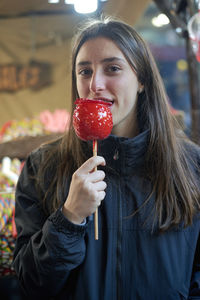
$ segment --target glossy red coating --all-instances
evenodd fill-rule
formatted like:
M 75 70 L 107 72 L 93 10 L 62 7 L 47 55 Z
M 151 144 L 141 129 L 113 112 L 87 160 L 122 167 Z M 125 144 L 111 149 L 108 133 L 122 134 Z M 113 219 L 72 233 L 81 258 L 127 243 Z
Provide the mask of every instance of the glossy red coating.
M 99 99 L 86 99 L 80 98 L 75 101 L 76 107 L 73 116 L 73 125 L 76 133 L 79 138 L 85 141 L 89 140 L 93 140 L 104 139 L 110 135 L 113 125 L 112 114 L 109 107 L 113 104 L 104 100 Z

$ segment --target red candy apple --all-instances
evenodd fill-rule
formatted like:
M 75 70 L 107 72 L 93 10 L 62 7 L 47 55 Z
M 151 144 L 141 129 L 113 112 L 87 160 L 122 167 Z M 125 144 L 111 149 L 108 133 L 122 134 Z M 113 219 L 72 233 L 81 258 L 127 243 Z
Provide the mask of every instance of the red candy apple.
M 86 99 L 80 98 L 82 99 L 77 99 L 75 103 L 76 105 L 73 116 L 73 125 L 77 136 L 84 141 L 93 140 L 93 155 L 96 156 L 97 154 L 97 140 L 101 139 L 105 139 L 111 132 L 113 126 L 112 115 L 109 106 L 111 106 L 111 102 L 102 100 L 98 100 Z M 95 235 L 95 240 L 98 240 L 98 209 L 97 207 L 94 215 Z M 98 168 L 96 166 L 95 170 Z
M 89 140 L 93 140 L 104 139 L 110 135 L 113 125 L 112 119 L 112 115 L 109 107 L 110 107 L 111 103 L 103 100 L 93 100 L 80 98 L 75 101 L 76 107 L 73 116 L 73 125 L 76 133 L 79 138 L 85 141 Z

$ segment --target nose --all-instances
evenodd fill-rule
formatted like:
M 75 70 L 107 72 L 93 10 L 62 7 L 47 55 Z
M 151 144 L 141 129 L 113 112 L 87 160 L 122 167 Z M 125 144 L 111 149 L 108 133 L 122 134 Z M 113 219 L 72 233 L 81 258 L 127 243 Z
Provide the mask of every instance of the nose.
M 92 93 L 96 93 L 101 91 L 105 89 L 105 79 L 103 75 L 103 74 L 100 73 L 102 72 L 94 72 L 92 75 L 90 82 L 90 90 Z

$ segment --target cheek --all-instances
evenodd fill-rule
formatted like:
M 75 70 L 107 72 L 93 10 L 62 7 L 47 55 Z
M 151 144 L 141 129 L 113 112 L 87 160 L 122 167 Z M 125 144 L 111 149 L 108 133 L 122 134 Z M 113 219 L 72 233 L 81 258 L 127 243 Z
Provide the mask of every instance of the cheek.
M 123 78 L 118 79 L 120 80 L 112 80 L 110 83 L 110 87 L 111 87 L 116 90 L 124 90 L 124 86 L 127 84 L 125 79 Z
M 86 84 L 83 84 L 81 81 L 77 80 L 77 91 L 79 95 L 79 97 L 85 97 L 86 89 Z
M 134 99 L 137 97 L 138 87 L 139 87 L 138 82 L 137 80 L 132 80 L 124 82 L 124 86 L 123 84 L 124 90 L 126 95 Z
M 132 74 L 128 74 L 130 75 L 120 77 L 120 79 L 113 82 L 112 83 L 112 87 L 120 93 L 129 94 L 137 94 L 138 86 L 138 82 L 136 77 L 131 73 Z

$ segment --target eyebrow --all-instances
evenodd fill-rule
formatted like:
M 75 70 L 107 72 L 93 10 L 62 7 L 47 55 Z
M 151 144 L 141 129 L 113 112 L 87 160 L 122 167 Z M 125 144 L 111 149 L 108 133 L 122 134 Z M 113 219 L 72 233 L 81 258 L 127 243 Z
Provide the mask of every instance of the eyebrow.
M 124 60 L 124 59 L 117 57 L 110 57 L 106 58 L 105 57 L 102 61 L 101 59 L 101 63 L 110 62 L 116 61 L 120 61 L 123 62 Z M 80 61 L 77 65 L 77 66 L 81 66 L 93 64 L 89 61 Z

